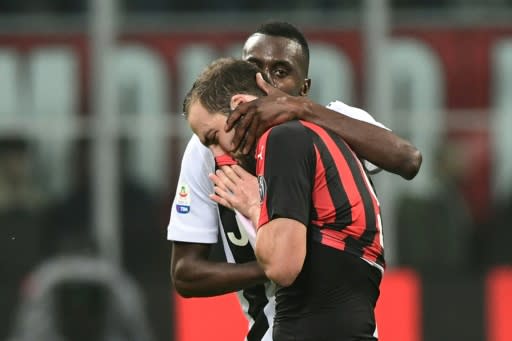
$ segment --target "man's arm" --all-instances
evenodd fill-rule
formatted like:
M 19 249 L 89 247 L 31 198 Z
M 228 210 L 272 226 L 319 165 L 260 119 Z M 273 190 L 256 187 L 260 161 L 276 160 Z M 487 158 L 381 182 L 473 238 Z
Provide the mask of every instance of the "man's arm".
M 333 131 L 344 139 L 352 148 L 356 154 L 385 170 L 399 175 L 408 180 L 414 179 L 419 170 L 421 165 L 422 159 L 421 153 L 409 142 L 403 139 L 390 131 L 365 122 L 338 113 L 314 102 L 304 97 L 299 99 L 304 101 L 297 106 L 304 108 L 299 118 L 315 123 L 323 127 Z
M 260 265 L 256 262 L 251 262 L 240 264 L 234 264 L 209 261 L 208 258 L 210 248 L 210 244 L 206 244 L 179 242 L 172 242 L 171 265 L 171 272 L 173 283 L 178 293 L 184 297 L 203 297 L 219 295 L 240 290 L 246 288 L 259 284 L 264 283 L 267 279 Z
M 306 97 L 297 97 L 288 95 L 266 83 L 258 73 L 257 80 L 259 85 L 268 95 L 253 101 L 239 105 L 232 113 L 228 119 L 226 130 L 235 127 L 235 135 L 233 142 L 236 148 L 241 149 L 245 154 L 249 151 L 259 136 L 270 127 L 294 119 L 300 119 L 315 123 L 334 132 L 345 140 L 359 156 L 385 170 L 399 175 L 408 180 L 413 179 L 419 171 L 422 160 L 422 155 L 410 142 L 385 129 L 373 125 L 338 113 L 312 101 Z
M 262 266 L 267 277 L 281 286 L 288 286 L 293 283 L 302 269 L 306 254 L 306 226 L 295 219 L 278 218 L 268 222 L 260 227 L 256 235 L 256 246 L 255 251 L 258 261 Z
M 213 157 L 210 151 L 200 143 L 198 138 L 194 136 L 187 146 L 182 161 L 178 188 L 171 210 L 171 216 L 168 228 L 168 239 L 172 241 L 173 247 L 171 255 L 171 273 L 172 279 L 178 293 L 184 297 L 205 296 L 211 296 L 239 290 L 265 281 L 264 272 L 256 262 L 241 264 L 230 264 L 223 262 L 215 262 L 208 259 L 210 248 L 217 241 L 219 228 L 217 205 L 208 197 L 213 191 L 213 187 L 207 175 L 215 169 Z
M 259 176 L 260 194 L 262 201 L 256 236 L 255 255 L 269 278 L 282 286 L 288 286 L 293 283 L 302 269 L 306 254 L 306 227 L 310 220 L 311 205 L 313 186 L 312 180 L 315 174 L 316 154 L 311 135 L 300 122 L 290 122 L 275 127 L 265 133 L 257 144 L 258 155 L 255 173 Z

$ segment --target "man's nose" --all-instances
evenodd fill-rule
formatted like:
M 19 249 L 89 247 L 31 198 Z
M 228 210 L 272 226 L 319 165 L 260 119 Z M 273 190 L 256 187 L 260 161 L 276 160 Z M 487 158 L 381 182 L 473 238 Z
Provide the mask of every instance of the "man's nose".
M 267 78 L 270 82 L 272 86 L 276 86 L 273 78 L 269 68 L 265 68 L 263 71 L 263 72 Z

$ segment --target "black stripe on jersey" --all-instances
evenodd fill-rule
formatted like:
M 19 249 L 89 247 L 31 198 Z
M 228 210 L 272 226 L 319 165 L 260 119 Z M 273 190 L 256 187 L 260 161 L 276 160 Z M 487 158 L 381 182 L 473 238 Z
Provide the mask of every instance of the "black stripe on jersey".
M 324 166 L 326 174 L 325 174 L 328 191 L 336 210 L 336 224 L 329 224 L 329 228 L 340 231 L 352 222 L 352 215 L 350 203 L 346 192 L 345 191 L 340 179 L 341 178 L 338 170 L 335 166 L 335 161 L 323 139 L 314 131 L 310 129 L 307 130 L 312 134 L 313 142 L 319 151 L 320 157 Z
M 314 184 L 316 161 L 315 153 L 310 139 L 309 128 L 307 128 L 298 121 L 290 121 L 272 128 L 268 136 L 265 147 L 264 174 L 267 187 L 267 196 L 265 203 L 269 220 L 281 217 L 297 220 L 306 226 L 310 223 L 311 218 L 310 214 L 312 205 L 311 195 Z
M 260 341 L 269 328 L 269 324 L 263 308 L 269 303 L 265 290 L 265 286 L 262 284 L 242 290 L 243 295 L 249 304 L 248 313 L 254 321 L 254 323 L 247 336 L 247 341 Z M 241 237 L 239 228 L 236 220 L 234 211 L 218 204 L 220 217 L 223 227 L 224 233 L 234 259 L 235 263 L 244 263 L 252 261 L 256 261 L 255 254 L 249 242 L 244 246 L 231 245 L 228 233 L 233 233 L 237 238 Z
M 329 130 L 326 130 L 329 135 L 334 141 L 346 160 L 353 176 L 356 186 L 363 201 L 365 215 L 366 227 L 362 235 L 356 240 L 353 238 L 348 238 L 345 240 L 347 247 L 354 249 L 362 249 L 361 246 L 368 246 L 372 244 L 375 238 L 377 231 L 377 224 L 375 211 L 372 196 L 367 186 L 360 168 L 358 164 L 358 160 L 346 144 L 339 137 Z

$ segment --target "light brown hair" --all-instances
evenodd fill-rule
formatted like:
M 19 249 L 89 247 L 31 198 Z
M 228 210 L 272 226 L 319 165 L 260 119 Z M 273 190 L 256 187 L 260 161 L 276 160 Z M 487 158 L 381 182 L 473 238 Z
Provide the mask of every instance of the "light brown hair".
M 233 95 L 238 94 L 247 94 L 260 97 L 266 94 L 258 87 L 256 80 L 256 74 L 261 71 L 258 67 L 249 62 L 232 58 L 220 58 L 210 64 L 200 75 L 196 80 L 184 99 L 183 106 L 183 113 L 187 118 L 190 104 L 198 100 L 210 114 L 219 112 L 228 115 L 230 112 L 230 102 Z M 262 72 L 263 77 L 268 81 L 266 77 Z

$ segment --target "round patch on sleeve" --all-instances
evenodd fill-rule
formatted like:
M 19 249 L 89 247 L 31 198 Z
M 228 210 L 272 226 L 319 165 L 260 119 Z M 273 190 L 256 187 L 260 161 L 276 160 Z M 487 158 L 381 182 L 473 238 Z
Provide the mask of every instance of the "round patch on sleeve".
M 258 179 L 259 191 L 260 198 L 260 202 L 263 202 L 265 198 L 267 190 L 267 187 L 266 182 L 264 176 L 258 176 L 257 179 Z
M 185 214 L 189 213 L 190 211 L 191 198 L 189 188 L 187 185 L 183 183 L 179 185 L 178 190 L 176 194 L 176 209 L 178 213 Z

